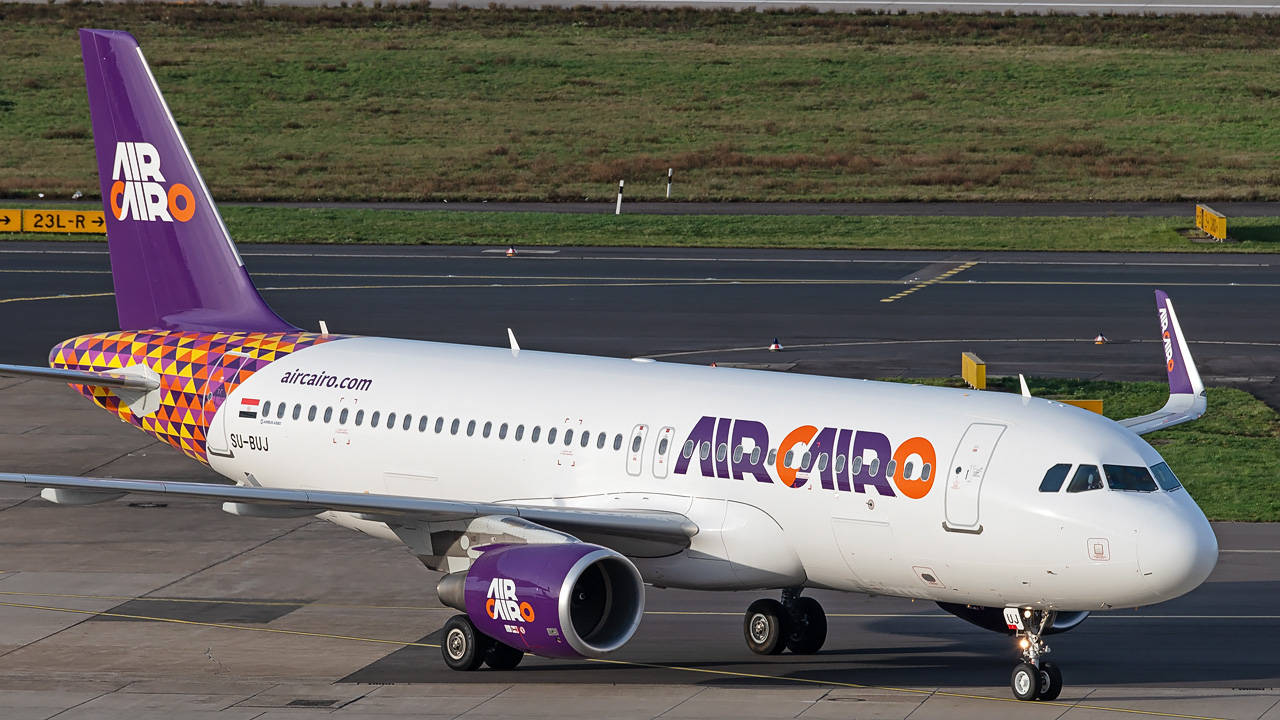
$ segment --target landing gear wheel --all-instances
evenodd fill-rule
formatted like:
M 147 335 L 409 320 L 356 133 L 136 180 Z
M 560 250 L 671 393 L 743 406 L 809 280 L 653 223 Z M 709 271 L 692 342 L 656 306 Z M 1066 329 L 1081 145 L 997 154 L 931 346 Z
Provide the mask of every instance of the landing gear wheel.
M 1016 665 L 1011 676 L 1011 685 L 1014 696 L 1019 700 L 1028 701 L 1037 699 L 1041 689 L 1040 673 L 1035 666 L 1025 662 Z
M 488 654 L 489 646 L 493 641 L 479 631 L 464 613 L 452 617 L 445 623 L 441 648 L 444 661 L 449 668 L 460 671 L 473 671 L 479 668 Z
M 501 642 L 493 641 L 484 657 L 484 664 L 494 670 L 510 670 L 519 665 L 525 654 L 524 652 Z
M 1063 678 L 1060 670 L 1054 663 L 1046 661 L 1041 663 L 1039 674 L 1039 681 L 1040 689 L 1036 699 L 1043 701 L 1052 701 L 1058 698 L 1063 687 Z
M 818 601 L 808 597 L 798 597 L 792 606 L 791 618 L 793 622 L 792 632 L 787 636 L 786 647 L 795 654 L 813 654 L 818 652 L 825 642 L 827 631 L 827 622 L 824 610 Z
M 786 640 L 790 634 L 790 616 L 780 601 L 769 599 L 762 599 L 754 602 L 748 608 L 744 618 L 744 635 L 748 646 L 753 653 L 764 655 L 779 655 L 786 647 Z

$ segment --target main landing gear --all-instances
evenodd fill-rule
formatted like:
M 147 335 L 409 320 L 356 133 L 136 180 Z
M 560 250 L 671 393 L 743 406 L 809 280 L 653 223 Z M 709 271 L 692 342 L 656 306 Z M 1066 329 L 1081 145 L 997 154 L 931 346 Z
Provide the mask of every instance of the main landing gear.
M 524 652 L 500 642 L 480 632 L 464 613 L 452 617 L 445 623 L 441 647 L 443 657 L 447 666 L 454 670 L 465 671 L 472 671 L 477 669 L 483 664 L 497 670 L 507 670 L 515 668 L 522 660 Z
M 777 655 L 788 649 L 797 654 L 812 654 L 818 652 L 826 641 L 827 623 L 824 610 L 815 599 L 800 596 L 800 588 L 783 590 L 781 601 L 765 599 L 754 601 L 747 610 L 744 619 L 744 637 L 752 652 L 763 655 Z
M 1014 695 L 1018 700 L 1029 701 L 1034 700 L 1051 701 L 1057 699 L 1063 687 L 1061 670 L 1053 663 L 1042 659 L 1051 650 L 1042 640 L 1043 633 L 1053 625 L 1055 612 L 1029 609 L 1005 608 L 1004 617 L 1009 628 L 1014 630 L 1022 659 L 1015 667 L 1011 676 L 1011 685 Z

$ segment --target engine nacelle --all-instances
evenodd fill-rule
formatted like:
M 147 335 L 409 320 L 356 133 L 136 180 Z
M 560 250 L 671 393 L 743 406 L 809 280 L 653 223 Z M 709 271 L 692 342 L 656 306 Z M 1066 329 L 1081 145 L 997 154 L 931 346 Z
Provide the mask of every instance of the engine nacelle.
M 613 550 L 586 543 L 500 545 L 484 550 L 467 571 L 459 599 L 457 576 L 446 576 L 439 587 L 441 599 L 451 607 L 460 604 L 480 632 L 517 649 L 545 657 L 565 658 L 598 657 L 618 649 L 630 640 L 642 619 L 645 593 L 641 575 L 630 561 Z
M 950 613 L 968 622 L 984 629 L 1012 636 L 1016 632 L 1009 628 L 1003 617 L 1003 608 L 984 607 L 942 602 L 937 602 L 938 606 Z M 1086 610 L 1075 612 L 1057 612 L 1049 629 L 1043 635 L 1050 635 L 1062 633 L 1072 629 L 1081 624 L 1090 615 Z

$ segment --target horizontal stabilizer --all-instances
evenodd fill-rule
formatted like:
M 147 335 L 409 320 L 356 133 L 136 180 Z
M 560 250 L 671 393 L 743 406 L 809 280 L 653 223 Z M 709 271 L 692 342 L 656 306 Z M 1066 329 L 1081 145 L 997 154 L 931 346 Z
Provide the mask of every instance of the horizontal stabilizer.
M 1154 413 L 1118 421 L 1124 426 L 1140 435 L 1197 419 L 1206 412 L 1207 400 L 1204 385 L 1192 358 L 1171 301 L 1166 293 L 1157 289 L 1156 294 L 1161 336 L 1169 382 L 1170 396 L 1164 407 Z
M 681 514 L 650 511 L 608 511 L 486 503 L 474 503 L 399 496 L 179 482 L 0 473 L 0 483 L 38 488 L 51 488 L 99 493 L 114 492 L 200 499 L 244 505 L 249 504 L 280 507 L 286 512 L 299 513 L 305 508 L 317 513 L 328 511 L 353 513 L 382 522 L 396 523 L 396 519 L 437 522 L 491 516 L 516 516 L 537 524 L 572 534 L 583 533 L 604 544 L 599 537 L 649 541 L 671 546 L 675 552 L 688 547 L 699 527 Z M 274 516 L 269 511 L 261 516 Z
M 153 372 L 148 373 L 145 368 L 130 368 L 119 371 L 95 372 L 43 367 L 8 365 L 0 364 L 0 376 L 19 377 L 80 385 L 145 391 L 154 390 L 160 388 L 160 382 Z

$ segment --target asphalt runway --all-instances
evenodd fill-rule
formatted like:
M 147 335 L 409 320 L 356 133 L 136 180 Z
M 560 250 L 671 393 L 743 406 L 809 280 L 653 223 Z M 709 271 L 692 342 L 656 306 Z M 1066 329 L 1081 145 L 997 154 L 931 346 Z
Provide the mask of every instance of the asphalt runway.
M 700 9 L 767 10 L 791 10 L 806 8 L 827 12 L 942 13 L 1088 14 L 1093 13 L 1174 15 L 1179 14 L 1208 15 L 1236 14 L 1241 15 L 1276 14 L 1277 3 L 1242 0 L 1171 0 L 1144 2 L 1069 0 L 1045 0 L 1038 2 L 991 2 L 980 0 L 769 0 L 762 2 L 727 2 L 723 0 L 580 0 L 510 0 L 502 5 L 527 8 L 587 6 L 604 8 L 626 6 L 668 8 L 695 7 Z M 265 0 L 270 5 L 332 6 L 340 3 L 329 0 Z M 487 0 L 456 0 L 455 4 L 462 7 L 487 8 L 491 3 Z M 42 2 L 46 0 L 15 0 L 19 2 Z
M 640 632 L 611 662 L 528 661 L 514 672 L 446 672 L 433 645 L 449 614 L 433 600 L 434 577 L 401 548 L 313 520 L 246 520 L 200 503 L 119 501 L 93 508 L 55 508 L 18 489 L 0 497 L 0 718 L 247 718 L 431 716 L 686 717 L 1121 717 L 1128 714 L 1280 720 L 1280 668 L 1267 639 L 1280 636 L 1280 526 L 1218 524 L 1221 560 L 1209 582 L 1186 597 L 1157 606 L 1098 615 L 1050 644 L 1069 684 L 1058 704 L 1009 703 L 1010 641 L 970 626 L 922 602 L 818 593 L 832 619 L 828 645 L 818 656 L 758 658 L 744 649 L 740 613 L 758 595 L 651 591 Z M 859 376 L 956 374 L 963 349 L 983 354 L 992 372 L 1158 380 L 1163 377 L 1152 288 L 1170 291 L 1205 378 L 1272 394 L 1280 334 L 1275 308 L 1280 276 L 1270 256 L 601 250 L 525 251 L 514 258 L 483 248 L 242 247 L 247 265 L 271 304 L 288 320 L 311 328 L 324 318 L 332 331 L 502 345 L 511 326 L 524 347 Z M 0 454 L 5 470 L 147 478 L 213 479 L 212 473 L 93 408 L 64 386 L 0 379 Z M 115 326 L 108 262 L 103 244 L 0 245 L 0 361 L 35 364 L 60 339 Z M 788 347 L 779 354 L 764 349 L 775 335 Z M 1093 345 L 1100 330 L 1115 342 Z

